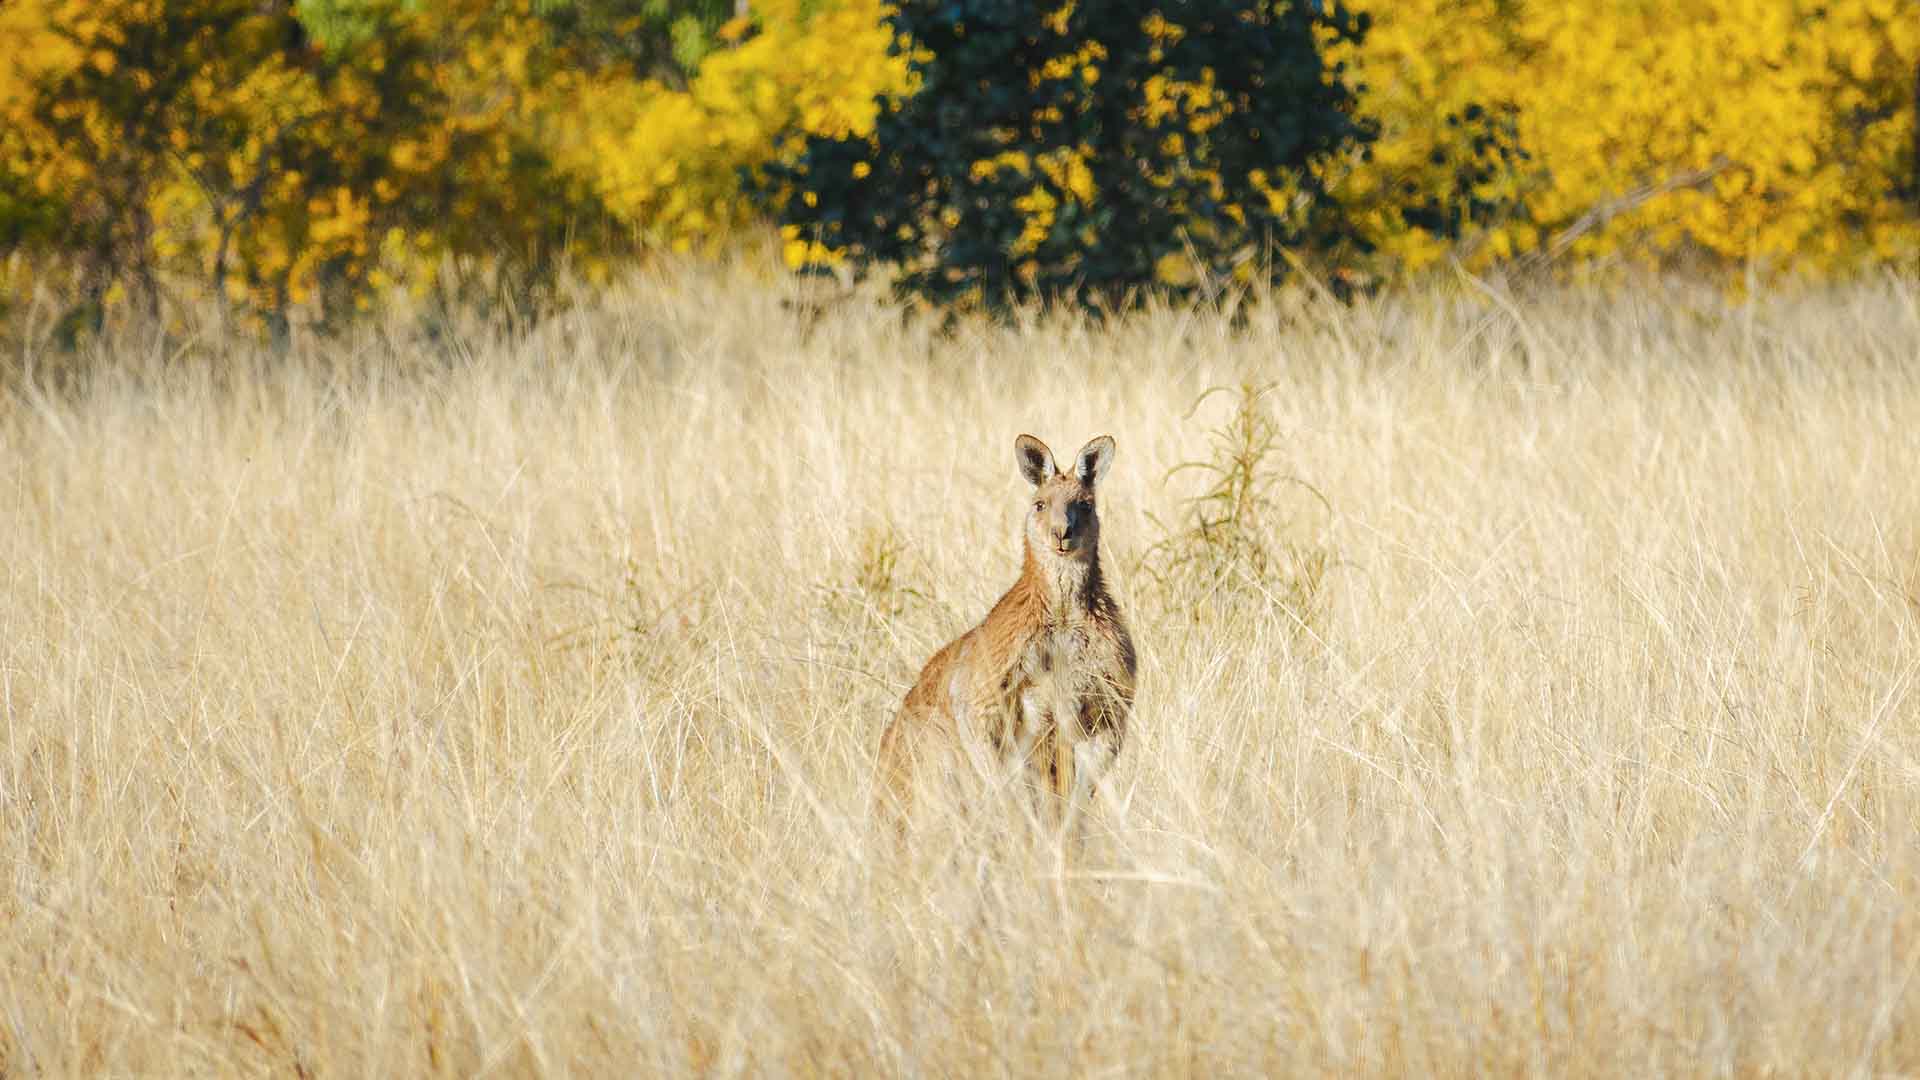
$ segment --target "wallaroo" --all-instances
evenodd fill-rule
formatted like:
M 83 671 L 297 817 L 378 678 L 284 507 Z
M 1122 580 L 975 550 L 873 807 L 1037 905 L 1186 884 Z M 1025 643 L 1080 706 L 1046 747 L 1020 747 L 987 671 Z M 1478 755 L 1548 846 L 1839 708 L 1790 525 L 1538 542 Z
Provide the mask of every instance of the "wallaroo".
M 982 622 L 932 655 L 880 742 L 880 797 L 897 826 L 905 827 L 916 780 L 933 766 L 954 767 L 970 760 L 1023 771 L 1068 823 L 1120 751 L 1135 695 L 1136 656 L 1130 634 L 1101 572 L 1097 491 L 1113 460 L 1115 441 L 1106 435 L 1089 440 L 1064 471 L 1057 468 L 1049 447 L 1025 433 L 1014 443 L 1020 474 L 1035 487 L 1024 520 L 1023 571 Z

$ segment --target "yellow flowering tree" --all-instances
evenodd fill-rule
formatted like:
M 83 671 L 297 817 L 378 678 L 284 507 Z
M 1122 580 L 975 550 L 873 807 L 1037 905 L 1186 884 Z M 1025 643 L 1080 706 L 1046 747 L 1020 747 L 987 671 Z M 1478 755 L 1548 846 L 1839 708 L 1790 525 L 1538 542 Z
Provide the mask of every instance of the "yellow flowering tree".
M 1511 3 L 1494 0 L 1360 0 L 1375 20 L 1366 44 L 1341 53 L 1363 86 L 1362 107 L 1382 128 L 1370 161 L 1345 161 L 1334 187 L 1357 207 L 1379 246 L 1415 266 L 1454 250 L 1406 220 L 1410 186 L 1446 191 L 1452 163 L 1472 157 L 1471 140 L 1485 134 L 1446 123 L 1479 102 L 1510 118 L 1512 143 L 1526 152 L 1470 177 L 1470 183 L 1507 213 L 1478 220 L 1466 252 L 1482 260 L 1522 254 L 1590 259 L 1626 254 L 1652 261 L 1692 252 L 1735 264 L 1753 260 L 1810 270 L 1838 269 L 1860 260 L 1912 257 L 1920 243 L 1913 203 L 1900 198 L 1915 176 L 1915 78 L 1920 66 L 1920 23 L 1909 0 L 1682 0 L 1624 3 L 1601 0 Z
M 213 0 L 168 13 L 152 3 L 97 7 L 66 0 L 27 0 L 9 12 L 7 32 L 47 50 L 23 59 L 4 92 L 11 164 L 58 208 L 43 220 L 41 240 L 71 252 L 79 265 L 83 310 L 97 315 L 109 287 L 125 288 L 142 309 L 157 312 L 160 294 L 154 261 L 159 242 L 156 212 L 175 163 L 212 154 L 227 155 L 249 137 L 233 121 L 227 98 L 208 89 L 231 87 L 250 75 L 262 22 L 240 0 Z
M 69 38 L 56 33 L 46 4 L 24 1 L 0 5 L 0 51 L 9 59 L 0 65 L 0 243 L 10 248 L 42 240 L 58 231 L 64 216 L 63 186 L 73 173 L 73 164 L 49 160 L 32 136 L 30 107 L 36 82 L 51 72 L 71 69 L 82 60 Z
M 0 229 L 10 244 L 64 255 L 77 268 L 77 319 L 98 323 L 116 300 L 157 316 L 163 292 L 206 295 L 283 334 L 296 307 L 324 321 L 361 307 L 396 279 L 429 280 L 448 255 L 472 255 L 547 275 L 573 236 L 598 254 L 618 250 L 621 241 L 584 182 L 554 164 L 550 130 L 573 96 L 575 65 L 543 30 L 530 1 L 456 0 L 419 8 L 399 0 L 359 0 L 352 19 L 318 23 L 354 35 L 334 42 L 314 33 L 291 6 L 247 0 L 17 0 L 0 19 L 0 43 L 17 43 L 27 59 L 0 79 Z
M 749 17 L 732 21 L 718 31 L 722 47 L 708 54 L 683 90 L 661 79 L 596 78 L 581 87 L 572 132 L 562 138 L 559 158 L 571 172 L 587 178 L 608 211 L 631 226 L 645 241 L 679 251 L 711 247 L 742 225 L 760 219 L 760 207 L 742 184 L 744 173 L 789 155 L 805 136 L 863 135 L 873 130 L 882 97 L 903 92 L 908 85 L 905 59 L 893 54 L 882 0 L 758 0 Z

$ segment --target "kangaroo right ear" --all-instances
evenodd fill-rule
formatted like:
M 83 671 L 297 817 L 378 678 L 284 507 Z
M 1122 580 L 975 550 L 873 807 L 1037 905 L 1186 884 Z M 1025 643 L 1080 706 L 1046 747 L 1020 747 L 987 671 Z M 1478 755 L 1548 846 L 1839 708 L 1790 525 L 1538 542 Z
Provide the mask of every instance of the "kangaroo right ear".
M 1056 473 L 1054 458 L 1049 448 L 1038 439 L 1030 435 L 1022 434 L 1016 440 L 1016 456 L 1021 475 L 1031 484 L 1039 486 Z
M 1092 488 L 1103 478 L 1112 462 L 1115 444 L 1112 437 L 1103 435 L 1090 440 L 1076 455 L 1076 474 L 1082 484 Z

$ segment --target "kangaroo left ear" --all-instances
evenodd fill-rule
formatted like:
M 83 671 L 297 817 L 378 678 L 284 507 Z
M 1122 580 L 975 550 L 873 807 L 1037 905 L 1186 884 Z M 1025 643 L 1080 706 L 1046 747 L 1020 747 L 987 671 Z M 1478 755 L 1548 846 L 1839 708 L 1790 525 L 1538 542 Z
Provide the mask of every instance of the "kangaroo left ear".
M 1081 483 L 1089 487 L 1096 486 L 1105 475 L 1113 459 L 1115 444 L 1112 437 L 1103 435 L 1090 440 L 1076 455 L 1076 474 Z
M 1037 487 L 1053 476 L 1056 470 L 1053 455 L 1045 443 L 1030 435 L 1022 434 L 1016 440 L 1016 460 L 1022 476 L 1030 483 Z

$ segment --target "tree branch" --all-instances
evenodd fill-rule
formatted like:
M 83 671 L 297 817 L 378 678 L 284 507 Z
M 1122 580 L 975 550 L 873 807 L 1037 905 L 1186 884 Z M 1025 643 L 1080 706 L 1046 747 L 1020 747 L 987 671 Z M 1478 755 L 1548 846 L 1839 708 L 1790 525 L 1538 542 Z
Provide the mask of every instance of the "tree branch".
M 1604 227 L 1615 219 L 1639 208 L 1651 200 L 1678 190 L 1695 190 L 1705 186 L 1734 163 L 1723 155 L 1717 155 L 1703 168 L 1675 173 L 1659 181 L 1632 189 L 1622 194 L 1595 204 L 1567 227 L 1555 234 L 1544 250 L 1530 253 L 1522 262 L 1530 267 L 1537 267 L 1556 259 L 1584 235 Z

